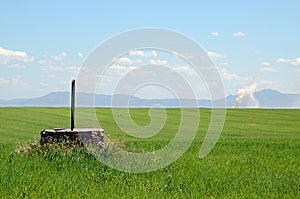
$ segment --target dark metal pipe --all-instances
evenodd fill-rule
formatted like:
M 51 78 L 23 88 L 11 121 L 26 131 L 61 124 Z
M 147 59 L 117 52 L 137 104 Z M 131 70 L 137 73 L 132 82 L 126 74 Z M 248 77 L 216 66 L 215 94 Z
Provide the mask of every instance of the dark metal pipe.
M 72 80 L 71 87 L 71 130 L 72 132 L 74 128 L 74 124 L 75 108 L 75 80 Z

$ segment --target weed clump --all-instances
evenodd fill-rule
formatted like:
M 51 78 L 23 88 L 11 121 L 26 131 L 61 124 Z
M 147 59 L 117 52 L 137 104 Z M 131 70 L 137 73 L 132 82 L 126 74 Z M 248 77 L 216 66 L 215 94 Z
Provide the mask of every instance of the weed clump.
M 66 141 L 64 142 L 58 142 L 58 141 L 54 139 L 48 142 L 49 143 L 40 144 L 40 141 L 36 138 L 25 144 L 22 144 L 17 146 L 14 151 L 16 154 L 23 155 L 35 155 L 44 154 L 50 151 L 61 152 L 65 154 L 75 150 L 84 150 L 84 149 L 83 145 L 79 142 L 71 142 L 66 139 Z

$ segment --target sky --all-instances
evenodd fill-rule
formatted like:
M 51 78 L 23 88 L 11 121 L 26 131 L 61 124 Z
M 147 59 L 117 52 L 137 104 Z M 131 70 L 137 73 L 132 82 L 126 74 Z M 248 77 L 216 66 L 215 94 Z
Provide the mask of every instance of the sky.
M 255 86 L 254 91 L 270 88 L 285 93 L 300 93 L 300 14 L 299 10 L 300 1 L 261 1 L 256 0 L 252 1 L 155 1 L 72 1 L 68 0 L 52 1 L 20 1 L 1 1 L 0 36 L 0 99 L 30 98 L 44 95 L 50 92 L 61 91 L 69 91 L 71 78 L 76 78 L 81 66 L 93 50 L 103 42 L 115 35 L 138 28 L 153 27 L 176 31 L 187 36 L 197 42 L 208 54 L 216 66 L 223 82 L 226 95 L 237 93 L 240 89 Z M 103 87 L 98 93 L 111 94 L 113 82 L 117 80 L 117 77 L 135 68 L 140 61 L 159 64 L 167 63 L 165 53 L 148 51 L 149 56 L 127 54 L 117 60 L 108 73 L 116 78 L 105 82 Z M 188 79 L 194 78 L 190 70 L 181 65 L 176 68 L 184 73 L 184 77 Z M 198 93 L 197 98 L 204 98 L 207 96 L 201 94 L 201 86 L 192 83 Z M 160 96 L 160 88 L 153 92 L 153 98 Z M 143 98 L 143 92 L 137 92 Z

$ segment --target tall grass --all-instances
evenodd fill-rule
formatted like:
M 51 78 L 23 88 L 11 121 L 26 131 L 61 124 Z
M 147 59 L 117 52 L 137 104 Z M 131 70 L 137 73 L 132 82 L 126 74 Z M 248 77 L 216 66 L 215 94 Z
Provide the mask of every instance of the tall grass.
M 84 149 L 75 147 L 68 150 L 44 150 L 32 153 L 15 152 L 30 143 L 35 146 L 36 142 L 29 141 L 35 136 L 38 140 L 40 129 L 69 126 L 69 109 L 59 108 L 0 108 L 0 115 L 0 198 L 6 197 L 17 198 L 84 198 L 203 198 L 296 198 L 300 196 L 300 110 L 276 110 L 244 109 L 227 110 L 226 122 L 220 139 L 215 147 L 209 155 L 202 159 L 198 159 L 199 149 L 210 119 L 210 109 L 200 109 L 201 124 L 195 140 L 187 152 L 180 158 L 172 164 L 158 171 L 140 174 L 124 173 L 105 166 Z M 167 109 L 168 119 L 164 128 L 158 135 L 146 140 L 134 138 L 124 134 L 114 122 L 110 109 L 97 109 L 97 114 L 107 135 L 117 140 L 130 150 L 147 151 L 158 149 L 168 143 L 173 136 L 180 118 L 180 109 Z M 145 125 L 149 120 L 147 109 L 131 109 L 132 118 L 140 125 Z

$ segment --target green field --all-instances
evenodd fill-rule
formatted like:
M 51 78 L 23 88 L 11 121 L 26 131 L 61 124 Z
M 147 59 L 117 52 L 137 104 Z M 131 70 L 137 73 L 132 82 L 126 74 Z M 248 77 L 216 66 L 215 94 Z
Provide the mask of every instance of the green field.
M 199 159 L 199 150 L 210 120 L 210 109 L 200 109 L 201 122 L 197 135 L 188 151 L 172 164 L 158 171 L 139 174 L 121 172 L 105 166 L 85 150 L 79 149 L 73 149 L 69 151 L 46 151 L 29 155 L 19 154 L 15 152 L 18 145 L 25 146 L 32 142 L 33 138 L 39 139 L 40 129 L 51 129 L 55 127 L 69 127 L 69 109 L 65 108 L 0 108 L 0 198 L 300 198 L 300 110 L 232 109 L 228 109 L 224 128 L 221 137 L 211 153 L 203 159 Z M 129 150 L 136 151 L 153 151 L 166 145 L 174 135 L 179 125 L 180 109 L 167 109 L 168 118 L 163 130 L 152 138 L 142 139 L 133 138 L 122 133 L 114 121 L 110 109 L 106 108 L 99 108 L 96 113 L 101 123 L 101 127 L 105 129 L 106 135 L 120 143 Z M 131 109 L 132 117 L 137 124 L 142 125 L 149 124 L 148 109 Z

